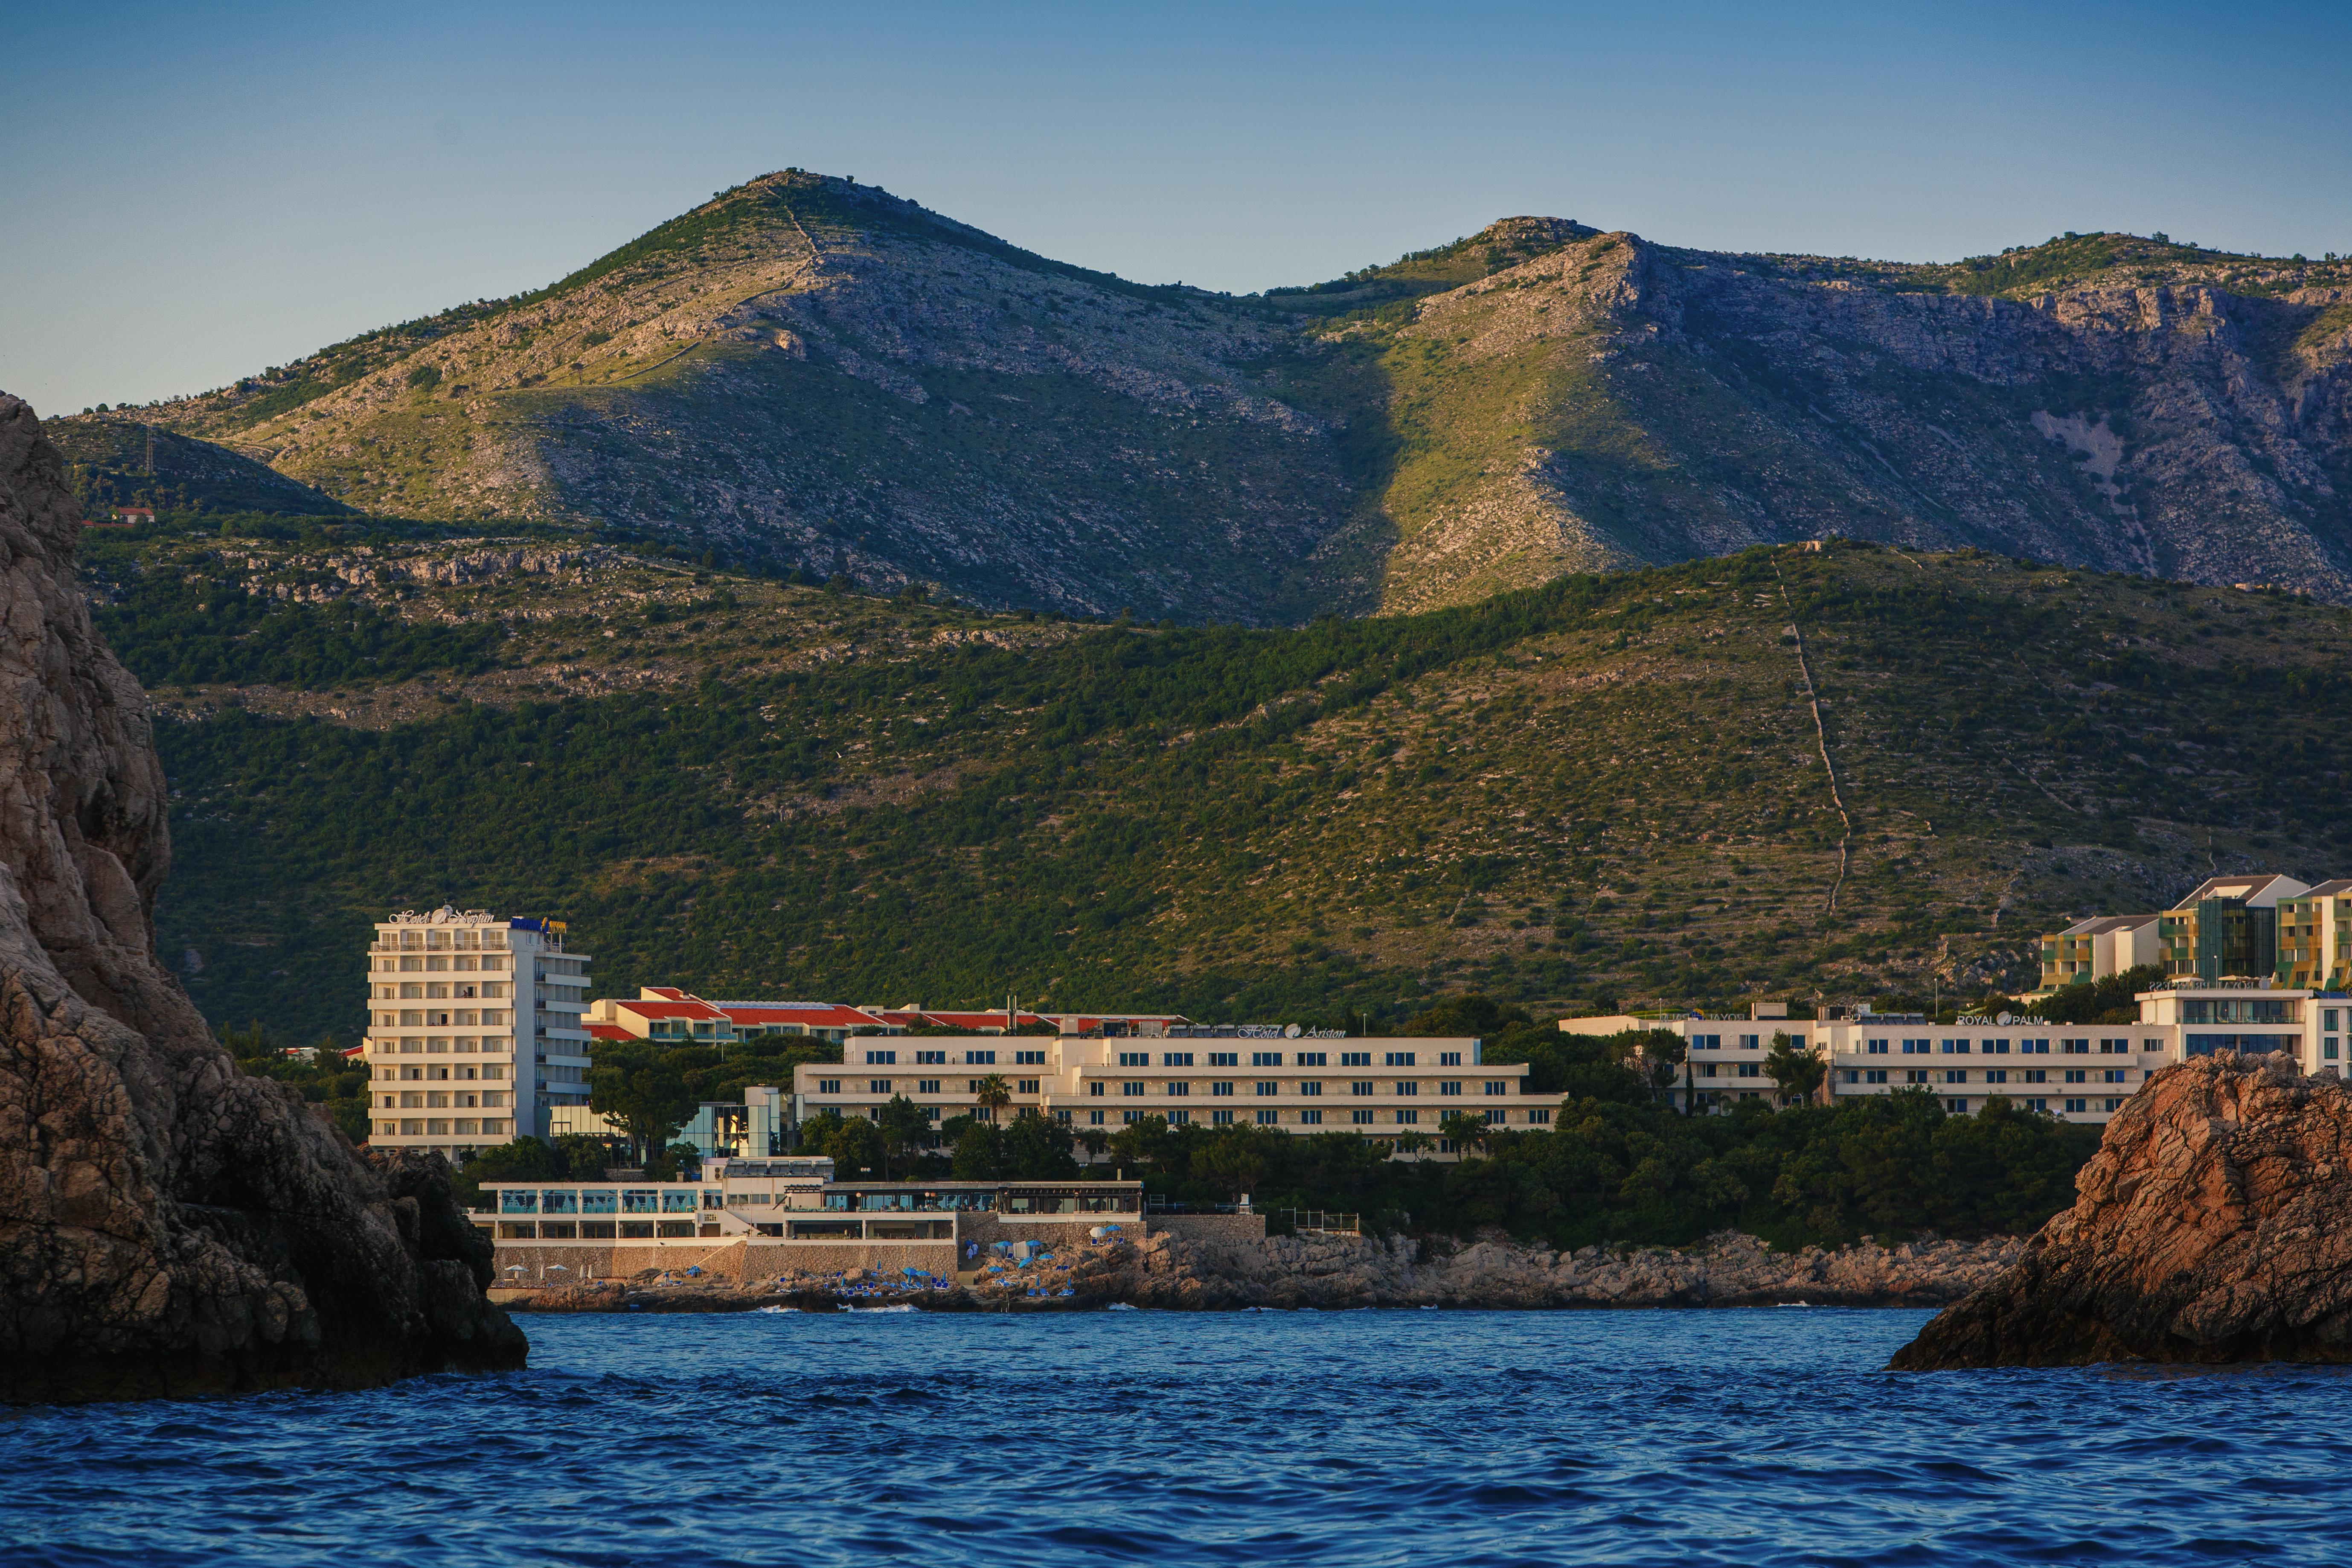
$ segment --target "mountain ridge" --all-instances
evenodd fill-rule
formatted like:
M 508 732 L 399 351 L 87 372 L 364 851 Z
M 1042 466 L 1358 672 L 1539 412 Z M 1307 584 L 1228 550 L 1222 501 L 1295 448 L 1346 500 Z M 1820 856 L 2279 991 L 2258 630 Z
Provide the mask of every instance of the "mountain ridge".
M 2352 264 L 2240 257 L 2154 237 L 2079 234 L 1950 264 L 1692 251 L 1564 219 L 1525 216 L 1330 282 L 1240 297 L 1130 281 L 1049 259 L 872 186 L 788 170 L 731 189 L 542 289 L 390 328 L 142 417 L 240 449 L 363 510 L 617 528 L 891 588 L 924 582 L 985 604 L 1260 623 L 1459 604 L 1571 571 L 1620 569 L 1822 534 L 1874 538 L 1926 550 L 1967 545 L 2098 568 L 2352 595 Z

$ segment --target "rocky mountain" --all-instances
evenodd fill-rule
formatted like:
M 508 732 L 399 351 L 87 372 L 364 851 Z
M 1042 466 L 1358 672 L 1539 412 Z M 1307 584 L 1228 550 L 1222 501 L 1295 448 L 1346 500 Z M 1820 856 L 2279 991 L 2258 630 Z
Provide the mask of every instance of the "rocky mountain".
M 439 1161 L 372 1168 L 333 1126 L 281 1087 L 240 1073 L 155 952 L 152 905 L 170 863 L 166 788 L 140 688 L 96 636 L 72 567 L 80 509 L 64 486 L 63 464 L 22 402 L 0 395 L 0 605 L 11 631 L 0 661 L 0 1402 L 152 1397 L 293 1385 L 365 1386 L 426 1371 L 521 1365 L 523 1337 L 484 1297 L 490 1249 L 457 1206 Z
M 991 604 L 1252 622 L 1455 604 L 1568 572 L 1672 561 L 1826 533 L 1998 552 L 2213 583 L 2275 583 L 2340 599 L 2352 590 L 2352 263 L 2263 259 L 2127 235 L 2083 235 L 1947 266 L 1696 252 L 1552 218 L 1509 218 L 1468 239 L 1321 285 L 1241 298 L 1135 283 L 1047 260 L 867 185 L 791 170 L 730 190 L 544 289 L 399 325 L 136 417 L 233 447 L 359 508 L 409 516 L 609 525 L 889 588 L 921 581 Z

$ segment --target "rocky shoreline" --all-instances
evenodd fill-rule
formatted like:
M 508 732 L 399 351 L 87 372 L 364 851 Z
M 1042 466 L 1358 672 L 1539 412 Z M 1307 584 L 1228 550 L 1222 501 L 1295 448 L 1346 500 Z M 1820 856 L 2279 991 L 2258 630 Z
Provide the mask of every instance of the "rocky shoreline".
M 841 1274 L 789 1273 L 757 1281 L 644 1273 L 627 1280 L 590 1281 L 534 1291 L 500 1291 L 510 1310 L 551 1312 L 691 1312 L 793 1309 L 815 1312 L 906 1306 L 925 1310 L 1082 1310 L 1120 1306 L 1169 1310 L 1412 1308 L 1517 1310 L 1746 1307 L 1785 1305 L 1926 1308 L 1948 1305 L 2000 1274 L 2022 1255 L 2016 1237 L 1779 1251 L 1750 1237 L 1726 1232 L 1690 1250 L 1583 1248 L 1569 1254 L 1492 1239 L 1469 1244 L 1326 1235 L 1207 1242 L 1157 1229 L 1140 1237 L 1085 1242 L 1029 1265 L 948 1280 L 850 1270 Z

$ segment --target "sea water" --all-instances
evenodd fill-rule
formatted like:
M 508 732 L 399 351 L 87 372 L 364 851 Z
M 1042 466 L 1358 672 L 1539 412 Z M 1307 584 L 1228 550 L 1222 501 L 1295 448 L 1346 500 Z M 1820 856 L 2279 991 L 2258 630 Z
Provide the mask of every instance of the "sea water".
M 1879 1369 L 1925 1319 L 1916 1311 L 1759 1310 L 1505 1313 L 1416 1311 L 972 1315 L 908 1313 L 526 1317 L 533 1364 L 513 1375 L 429 1377 L 377 1392 L 0 1412 L 0 1555 L 11 1563 L 792 1564 L 1325 1563 L 2127 1563 L 2352 1561 L 2352 1377 L 2333 1368 L 2077 1369 L 1897 1375 Z

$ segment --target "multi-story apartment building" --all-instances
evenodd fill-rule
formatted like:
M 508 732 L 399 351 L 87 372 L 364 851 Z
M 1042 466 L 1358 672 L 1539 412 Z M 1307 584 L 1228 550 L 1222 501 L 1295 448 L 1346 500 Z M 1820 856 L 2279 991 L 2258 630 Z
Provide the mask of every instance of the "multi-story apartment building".
M 2153 914 L 2103 916 L 2078 921 L 2061 931 L 2041 937 L 2041 984 L 2037 994 L 2049 993 L 2066 985 L 2101 980 L 2134 968 L 2159 962 L 2159 916 Z
M 2330 880 L 2310 888 L 2289 877 L 2264 873 L 2210 878 L 2162 914 L 2094 917 L 2042 937 L 2041 996 L 2070 984 L 2101 979 L 2141 964 L 2159 963 L 2170 977 L 2213 984 L 2225 980 L 2268 979 L 2284 987 L 2341 990 L 2352 984 L 2352 880 Z
M 2288 986 L 2342 991 L 2352 987 L 2352 880 L 2327 880 L 2290 897 L 2281 897 L 2275 906 L 2276 978 Z
M 474 1150 L 527 1135 L 546 1136 L 551 1108 L 587 1103 L 588 1037 L 583 1025 L 590 955 L 566 950 L 563 922 L 446 907 L 426 913 L 403 912 L 378 923 L 367 955 L 369 1026 L 364 1052 L 370 1073 L 372 1145 L 435 1149 L 459 1160 Z
M 2226 978 L 2245 979 L 2273 976 L 2278 969 L 2277 904 L 2309 891 L 2305 885 L 2280 875 L 2246 875 L 2210 879 L 2158 920 L 2159 959 L 2169 976 L 2215 983 Z
M 1274 1029 L 1137 1023 L 1132 1032 L 973 1037 L 927 1036 L 849 1040 L 843 1065 L 805 1064 L 794 1068 L 795 1121 L 829 1110 L 870 1116 L 894 1097 L 906 1097 L 938 1121 L 966 1115 L 987 1119 L 996 1112 L 980 1100 L 991 1079 L 1002 1079 L 1008 1117 L 1033 1107 L 1079 1131 L 1109 1131 L 1157 1116 L 1174 1125 L 1250 1125 L 1302 1134 L 1349 1131 L 1386 1143 L 1427 1139 L 1441 1155 L 1458 1152 L 1437 1136 L 1447 1116 L 1459 1110 L 1511 1131 L 1549 1128 L 1563 1097 L 1528 1093 L 1525 1064 L 1485 1064 L 1476 1037 L 1374 1038 L 1309 1036 Z

